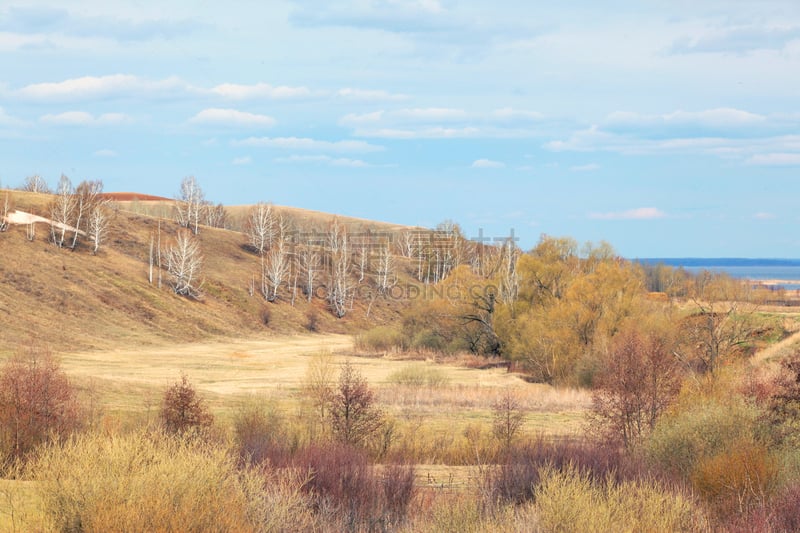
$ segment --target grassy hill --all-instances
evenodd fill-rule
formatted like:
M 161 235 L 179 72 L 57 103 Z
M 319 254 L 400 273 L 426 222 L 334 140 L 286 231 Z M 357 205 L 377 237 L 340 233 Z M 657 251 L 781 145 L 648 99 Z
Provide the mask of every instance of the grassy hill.
M 203 227 L 199 235 L 204 261 L 203 299 L 196 301 L 175 295 L 165 282 L 161 288 L 147 280 L 150 239 L 160 225 L 163 244 L 169 244 L 179 228 L 169 216 L 169 200 L 112 202 L 111 222 L 107 240 L 97 255 L 92 255 L 90 243 L 80 241 L 75 250 L 57 248 L 50 242 L 48 225 L 38 223 L 34 240 L 27 240 L 25 226 L 12 226 L 0 236 L 0 353 L 11 353 L 18 344 L 32 339 L 48 343 L 57 350 L 72 349 L 109 348 L 121 345 L 197 340 L 217 336 L 229 337 L 265 333 L 287 333 L 305 330 L 311 314 L 315 315 L 318 331 L 348 332 L 396 318 L 403 303 L 384 299 L 374 302 L 367 319 L 366 302 L 355 301 L 351 312 L 341 320 L 328 313 L 325 300 L 315 299 L 309 304 L 300 294 L 292 306 L 289 294 L 283 294 L 277 303 L 268 303 L 257 292 L 250 294 L 251 283 L 260 279 L 259 258 L 246 248 L 244 235 L 236 231 Z M 10 191 L 16 209 L 48 216 L 49 195 Z M 312 217 L 317 224 L 329 221 L 334 216 L 285 208 L 287 213 Z M 396 226 L 344 219 L 347 224 L 384 230 Z M 232 209 L 232 217 L 245 212 L 244 207 Z

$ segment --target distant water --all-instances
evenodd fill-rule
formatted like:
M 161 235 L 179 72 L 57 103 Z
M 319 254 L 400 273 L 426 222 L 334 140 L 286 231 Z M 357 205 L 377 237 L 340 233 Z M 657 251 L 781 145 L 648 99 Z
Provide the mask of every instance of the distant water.
M 748 259 L 726 258 L 666 258 L 656 259 L 643 259 L 637 260 L 647 264 L 657 264 L 661 263 L 675 267 L 682 267 L 689 272 L 696 273 L 704 270 L 725 273 L 736 278 L 755 280 L 779 280 L 783 282 L 778 285 L 788 290 L 800 290 L 800 260 L 788 259 Z

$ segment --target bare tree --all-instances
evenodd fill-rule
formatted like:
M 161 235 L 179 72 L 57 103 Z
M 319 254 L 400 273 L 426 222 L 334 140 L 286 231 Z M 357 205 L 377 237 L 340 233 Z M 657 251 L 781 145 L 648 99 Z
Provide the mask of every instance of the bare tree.
M 493 413 L 492 432 L 493 434 L 503 446 L 507 453 L 511 448 L 512 443 L 525 421 L 525 413 L 519 399 L 508 387 L 503 394 L 493 403 L 492 408 Z
M 503 242 L 500 248 L 501 260 L 500 281 L 499 294 L 501 301 L 509 306 L 513 313 L 514 304 L 518 296 L 519 288 L 519 278 L 516 268 L 517 261 L 520 255 L 520 251 L 511 237 Z
M 202 267 L 203 259 L 201 253 L 199 242 L 189 231 L 181 230 L 177 235 L 175 243 L 166 250 L 167 270 L 170 276 L 170 283 L 176 294 L 197 298 L 200 296 Z
M 302 289 L 309 302 L 311 302 L 317 278 L 320 270 L 322 257 L 320 250 L 320 245 L 314 238 L 314 234 L 310 234 L 300 245 L 296 254 L 297 263 L 301 277 Z
M 82 229 L 82 224 L 84 217 L 93 212 L 96 205 L 99 201 L 99 195 L 102 191 L 103 187 L 102 181 L 99 180 L 95 181 L 82 181 L 76 188 L 74 192 L 74 206 L 75 214 L 74 218 L 75 222 L 74 225 L 78 230 Z M 71 247 L 74 249 L 77 243 L 79 232 L 75 231 Z
M 250 245 L 259 255 L 263 255 L 267 249 L 271 246 L 275 236 L 275 219 L 271 205 L 263 202 L 258 202 L 250 211 L 244 227 Z
M 202 213 L 201 220 L 203 220 L 205 225 L 216 228 L 225 228 L 227 223 L 227 213 L 223 204 L 221 203 L 214 205 L 210 202 L 204 202 L 202 206 L 201 213 Z
M 105 239 L 109 225 L 109 218 L 105 200 L 93 203 L 88 215 L 88 229 L 87 233 L 89 237 L 93 242 L 93 254 L 97 254 L 100 248 L 101 244 Z M 152 239 L 151 241 L 151 255 L 152 253 Z M 152 271 L 151 273 L 151 284 L 152 282 Z
M 397 278 L 395 270 L 394 258 L 388 240 L 381 248 L 378 254 L 377 264 L 375 276 L 376 286 L 379 293 L 385 293 L 397 283 Z
M 351 260 L 348 237 L 345 227 L 336 218 L 330 226 L 328 234 L 328 245 L 330 257 L 329 268 L 329 275 L 328 298 L 331 309 L 339 319 L 347 313 L 347 301 L 353 289 L 350 278 Z
M 419 232 L 412 230 L 405 230 L 400 233 L 399 237 L 396 241 L 396 248 L 400 256 L 407 258 L 414 258 L 416 255 L 416 251 L 419 246 L 420 237 Z
M 277 235 L 272 247 L 266 253 L 261 256 L 262 272 L 262 293 L 268 301 L 273 302 L 277 299 L 279 288 L 289 273 L 291 264 L 290 261 L 289 246 L 287 241 L 288 235 L 288 228 L 286 223 L 282 216 L 279 216 L 277 220 Z
M 194 176 L 190 176 L 183 179 L 181 186 L 178 200 L 176 203 L 176 219 L 181 226 L 191 230 L 196 235 L 199 230 L 199 226 L 201 218 L 201 213 L 204 202 L 204 194 Z
M 51 230 L 52 237 L 54 244 L 59 247 L 63 247 L 66 237 L 68 227 L 71 226 L 74 220 L 76 205 L 71 181 L 67 176 L 62 174 L 56 190 L 56 195 L 50 206 Z
M 6 191 L 3 199 L 0 203 L 0 232 L 4 232 L 8 230 L 9 224 L 7 218 L 12 208 L 12 203 L 10 193 Z
M 50 188 L 42 177 L 38 175 L 27 176 L 23 183 L 21 190 L 29 192 L 44 193 L 51 193 Z

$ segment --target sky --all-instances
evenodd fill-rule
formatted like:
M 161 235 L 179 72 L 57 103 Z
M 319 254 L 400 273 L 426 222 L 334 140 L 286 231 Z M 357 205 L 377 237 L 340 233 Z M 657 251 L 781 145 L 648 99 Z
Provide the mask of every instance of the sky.
M 800 4 L 795 0 L 484 1 L 480 0 L 227 1 L 4 0 L 0 5 L 0 185 L 13 188 L 35 173 L 54 186 L 63 172 L 74 182 L 102 179 L 106 191 L 131 191 L 175 197 L 184 176 L 195 176 L 210 201 L 233 205 L 262 201 L 429 228 L 448 219 L 459 223 L 467 237 L 503 238 L 512 232 L 522 249 L 532 248 L 543 234 L 610 244 L 625 257 L 800 257 Z

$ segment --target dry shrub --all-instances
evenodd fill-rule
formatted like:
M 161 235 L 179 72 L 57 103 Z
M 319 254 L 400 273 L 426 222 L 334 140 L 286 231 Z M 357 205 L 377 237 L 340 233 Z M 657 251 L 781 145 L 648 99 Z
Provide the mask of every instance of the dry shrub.
M 297 448 L 297 439 L 292 436 L 286 427 L 282 418 L 275 408 L 266 402 L 253 398 L 244 402 L 234 414 L 233 423 L 234 450 L 238 456 L 240 464 L 249 466 L 262 465 L 282 466 L 286 464 L 290 456 Z
M 733 443 L 729 449 L 717 455 L 700 460 L 691 475 L 692 483 L 699 495 L 712 506 L 722 516 L 745 513 L 765 501 L 774 489 L 778 470 L 776 462 L 765 447 L 756 443 L 739 441 Z
M 0 458 L 6 465 L 15 460 L 24 460 L 36 446 L 52 439 L 59 440 L 74 431 L 80 425 L 79 408 L 73 387 L 48 348 L 32 343 L 21 348 L 5 364 L 0 375 Z
M 355 338 L 355 348 L 360 351 L 365 352 L 387 352 L 406 349 L 406 344 L 401 332 L 395 328 L 388 326 L 378 326 L 359 334 Z
M 294 462 L 297 468 L 308 473 L 308 480 L 303 489 L 310 495 L 323 522 L 338 525 L 333 529 L 350 531 L 371 530 L 383 530 L 404 520 L 408 507 L 414 496 L 414 466 L 395 465 L 386 467 L 380 474 L 370 465 L 364 452 L 344 444 L 332 444 L 325 447 L 313 446 L 299 453 Z
M 540 483 L 540 473 L 544 467 L 557 471 L 573 469 L 587 476 L 591 480 L 603 480 L 612 475 L 617 479 L 633 478 L 638 475 L 638 466 L 626 460 L 616 448 L 606 447 L 583 441 L 557 440 L 547 440 L 540 438 L 522 446 L 512 448 L 508 453 L 505 462 L 493 469 L 488 470 L 484 481 L 487 495 L 491 502 L 510 503 L 517 504 L 532 500 L 536 497 L 537 488 Z
M 669 490 L 657 483 L 644 480 L 618 482 L 609 472 L 605 479 L 593 479 L 591 472 L 571 466 L 561 470 L 550 467 L 543 468 L 540 473 L 541 481 L 536 493 L 536 509 L 542 530 L 550 532 L 663 531 L 679 531 L 686 532 L 707 530 L 707 524 L 700 509 L 692 500 L 682 493 Z
M 655 464 L 667 471 L 680 475 L 688 479 L 697 464 L 704 459 L 723 453 L 737 442 L 754 442 L 759 414 L 756 408 L 746 402 L 742 398 L 725 391 L 726 397 L 713 393 L 686 394 L 675 408 L 661 418 L 646 444 L 647 454 Z
M 189 432 L 202 432 L 209 428 L 213 422 L 213 417 L 191 383 L 186 375 L 182 374 L 180 380 L 169 387 L 164 393 L 160 415 L 163 427 L 169 433 L 183 434 Z
M 49 446 L 30 467 L 30 474 L 36 482 L 44 513 L 54 529 L 62 531 L 229 531 L 233 532 L 302 530 L 313 527 L 312 515 L 307 500 L 298 489 L 303 480 L 290 476 L 271 479 L 267 485 L 262 475 L 250 470 L 237 470 L 235 459 L 224 450 L 197 439 L 179 438 L 163 434 L 139 434 L 120 436 L 85 435 L 71 440 L 61 446 Z
M 447 384 L 449 380 L 447 376 L 441 369 L 421 364 L 409 365 L 394 371 L 387 377 L 387 381 L 393 384 L 415 388 L 426 386 L 430 388 L 436 388 Z

